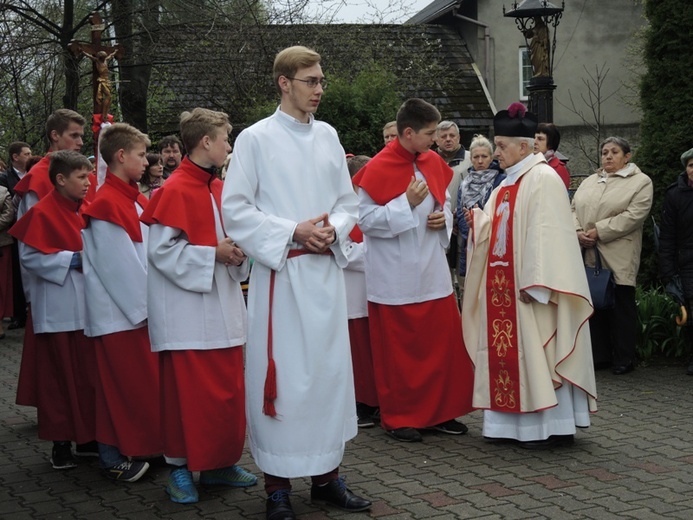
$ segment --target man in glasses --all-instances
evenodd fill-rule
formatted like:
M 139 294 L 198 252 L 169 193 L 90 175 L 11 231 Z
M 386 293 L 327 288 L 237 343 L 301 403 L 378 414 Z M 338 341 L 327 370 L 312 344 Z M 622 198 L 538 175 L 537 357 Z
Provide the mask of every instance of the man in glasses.
M 264 471 L 268 520 L 295 519 L 289 498 L 292 477 L 312 476 L 311 498 L 352 512 L 368 509 L 372 503 L 351 493 L 337 474 L 346 442 L 357 434 L 354 388 L 347 323 L 346 295 L 342 268 L 346 265 L 347 237 L 356 221 L 358 201 L 351 184 L 344 153 L 334 128 L 313 118 L 326 85 L 318 53 L 299 45 L 282 50 L 275 58 L 273 76 L 282 101 L 274 114 L 243 131 L 237 138 L 221 201 L 227 234 L 255 261 L 250 280 L 246 374 L 247 411 L 251 452 L 259 468 Z

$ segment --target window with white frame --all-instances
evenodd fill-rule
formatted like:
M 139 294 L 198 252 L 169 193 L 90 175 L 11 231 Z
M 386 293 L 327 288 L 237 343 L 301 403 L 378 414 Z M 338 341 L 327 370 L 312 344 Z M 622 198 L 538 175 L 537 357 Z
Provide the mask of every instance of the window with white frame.
M 530 80 L 533 76 L 533 72 L 529 49 L 526 47 L 521 47 L 519 50 L 519 98 L 522 100 L 527 100 L 529 92 L 528 88 Z

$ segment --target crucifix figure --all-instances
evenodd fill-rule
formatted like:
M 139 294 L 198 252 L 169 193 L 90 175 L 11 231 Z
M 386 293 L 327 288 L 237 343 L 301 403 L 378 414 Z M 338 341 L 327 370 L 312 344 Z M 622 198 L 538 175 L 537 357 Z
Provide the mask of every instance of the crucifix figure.
M 69 48 L 76 57 L 82 55 L 89 58 L 93 64 L 93 86 L 94 114 L 101 114 L 102 123 L 106 121 L 110 108 L 112 93 L 111 89 L 110 72 L 108 66 L 109 61 L 114 58 L 121 59 L 124 51 L 120 45 L 106 46 L 101 44 L 101 35 L 105 27 L 99 14 L 94 11 L 89 18 L 91 26 L 91 43 L 85 43 L 73 41 L 69 44 Z

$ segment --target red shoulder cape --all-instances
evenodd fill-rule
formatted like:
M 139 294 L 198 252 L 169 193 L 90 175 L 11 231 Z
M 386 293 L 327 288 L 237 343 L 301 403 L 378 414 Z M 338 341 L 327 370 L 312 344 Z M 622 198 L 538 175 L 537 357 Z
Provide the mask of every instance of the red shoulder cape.
M 20 197 L 24 197 L 28 192 L 33 191 L 37 195 L 40 200 L 53 191 L 54 187 L 50 181 L 48 170 L 50 162 L 50 152 L 45 156 L 29 170 L 25 176 L 19 181 L 15 187 L 15 191 Z
M 191 162 L 186 156 L 177 169 L 175 175 L 170 176 L 162 186 L 156 190 L 140 218 L 143 223 L 150 225 L 156 223 L 179 229 L 185 232 L 192 245 L 218 246 L 218 241 L 215 228 L 214 212 L 210 198 L 211 192 L 219 210 L 221 206 L 221 195 L 223 184 L 219 179 Z
M 134 203 L 139 204 L 142 208 L 146 208 L 148 201 L 139 191 L 137 184 L 133 181 L 128 184 L 108 171 L 104 184 L 96 193 L 94 200 L 83 212 L 85 223 L 88 227 L 90 217 L 120 226 L 123 228 L 133 242 L 143 242 L 138 212 Z
M 430 191 L 439 204 L 444 205 L 446 198 L 446 190 L 452 178 L 453 173 L 451 169 L 437 153 L 430 150 L 421 154 L 413 154 L 403 148 L 397 138 L 389 143 L 355 175 L 352 181 L 365 190 L 376 203 L 383 205 L 405 192 L 414 174 L 414 162 L 423 174 Z
M 29 210 L 9 231 L 12 236 L 47 255 L 61 251 L 82 251 L 81 230 L 84 222 L 80 212 L 89 204 L 85 202 L 75 202 L 62 196 L 54 189 Z

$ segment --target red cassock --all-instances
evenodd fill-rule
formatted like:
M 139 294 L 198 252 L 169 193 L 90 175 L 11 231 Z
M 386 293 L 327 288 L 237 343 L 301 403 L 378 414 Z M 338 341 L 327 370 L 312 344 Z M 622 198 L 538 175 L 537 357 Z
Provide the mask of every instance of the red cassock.
M 163 453 L 161 436 L 159 363 L 158 354 L 151 351 L 147 325 L 136 329 L 120 331 L 95 337 L 94 342 L 97 371 L 96 394 L 96 440 L 118 448 L 124 456 L 142 456 Z M 143 239 L 136 203 L 145 209 L 148 200 L 140 194 L 137 184 L 133 182 L 128 184 L 108 172 L 104 184 L 97 192 L 93 202 L 82 212 L 88 229 L 91 219 L 109 222 L 123 229 L 133 242 L 142 243 Z M 126 289 L 131 281 L 123 280 Z M 133 283 L 146 283 L 146 280 L 138 280 Z M 119 253 L 114 251 L 116 261 Z
M 39 437 L 46 440 L 63 441 L 71 440 L 80 443 L 94 441 L 94 380 L 95 362 L 91 338 L 85 337 L 82 330 L 69 331 L 35 334 L 35 349 L 32 396 L 37 407 Z M 45 254 L 53 254 L 60 251 L 82 251 L 81 232 L 83 221 L 79 210 L 86 205 L 69 200 L 54 190 L 47 194 L 20 219 L 10 230 L 10 234 L 27 245 Z
M 243 375 L 243 351 L 240 346 L 228 345 L 231 347 L 208 350 L 164 350 L 159 353 L 160 360 L 162 427 L 165 456 L 187 459 L 188 470 L 198 471 L 227 467 L 236 463 L 240 458 L 245 439 L 246 424 L 245 413 L 245 389 Z M 140 219 L 147 224 L 158 224 L 182 230 L 191 244 L 214 247 L 218 245 L 211 194 L 217 207 L 221 206 L 222 182 L 193 163 L 186 156 L 174 174 L 153 195 Z
M 28 303 L 27 315 L 20 368 L 17 387 L 16 404 L 37 407 L 36 387 L 37 383 L 36 366 L 36 350 L 31 313 L 31 307 Z M 31 169 L 19 182 L 15 187 L 15 193 L 22 197 L 30 191 L 35 192 L 39 200 L 52 191 L 53 187 L 49 180 L 48 169 L 50 158 L 48 154 L 37 163 Z
M 359 318 L 352 318 L 348 320 L 348 325 L 354 377 L 355 394 L 356 402 L 375 407 L 378 406 L 378 399 L 373 368 L 373 362 L 371 348 L 369 320 L 367 316 Z M 354 243 L 363 243 L 363 234 L 357 224 L 352 230 L 349 236 Z
M 436 425 L 472 411 L 473 367 L 463 343 L 460 314 L 452 291 L 448 297 L 407 304 L 391 305 L 368 302 L 374 371 L 383 428 L 388 429 L 406 427 L 423 428 Z M 377 204 L 384 205 L 405 192 L 415 172 L 414 163 L 424 176 L 431 194 L 441 206 L 445 205 L 447 188 L 453 172 L 435 152 L 413 154 L 404 149 L 398 140 L 392 141 L 361 170 L 355 180 Z

